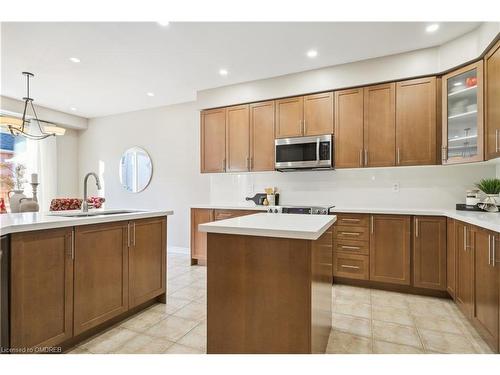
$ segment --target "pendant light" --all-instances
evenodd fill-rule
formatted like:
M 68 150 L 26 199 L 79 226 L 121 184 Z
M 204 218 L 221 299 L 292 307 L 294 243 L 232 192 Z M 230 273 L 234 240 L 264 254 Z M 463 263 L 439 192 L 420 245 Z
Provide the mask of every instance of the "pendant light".
M 0 119 L 0 124 L 4 127 L 8 129 L 13 136 L 22 136 L 34 140 L 41 140 L 51 136 L 64 135 L 65 129 L 57 126 L 54 124 L 43 120 L 39 120 L 33 104 L 34 99 L 30 97 L 30 78 L 34 78 L 34 74 L 29 72 L 21 72 L 26 77 L 27 89 L 27 93 L 26 97 L 23 97 L 24 107 L 22 119 L 20 119 L 10 116 L 2 116 Z M 36 121 L 39 132 L 38 134 L 29 133 L 27 124 L 31 124 L 31 121 Z M 27 118 L 28 107 L 30 107 L 34 117 Z M 42 122 L 48 125 L 41 125 Z

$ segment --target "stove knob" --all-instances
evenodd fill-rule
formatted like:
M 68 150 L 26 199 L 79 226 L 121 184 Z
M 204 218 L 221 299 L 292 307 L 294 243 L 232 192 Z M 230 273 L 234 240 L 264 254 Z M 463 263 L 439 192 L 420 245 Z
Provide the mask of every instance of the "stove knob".
M 278 213 L 278 209 L 274 209 L 274 212 L 277 213 Z

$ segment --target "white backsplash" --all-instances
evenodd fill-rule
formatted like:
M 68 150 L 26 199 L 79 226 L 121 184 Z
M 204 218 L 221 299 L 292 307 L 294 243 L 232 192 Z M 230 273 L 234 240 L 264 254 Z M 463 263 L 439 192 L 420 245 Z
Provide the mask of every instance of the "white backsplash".
M 327 171 L 314 171 L 283 173 L 278 172 L 210 174 L 210 204 L 254 204 L 250 202 L 245 202 L 245 197 L 264 191 L 265 187 L 278 187 L 280 194 L 280 204 L 289 205 L 334 205 L 338 207 L 405 208 L 454 208 L 456 203 L 465 202 L 465 190 L 472 188 L 474 183 L 485 177 L 494 177 L 497 173 L 497 165 L 483 163 L 470 165 L 358 169 Z M 399 191 L 394 191 L 394 184 L 399 184 Z

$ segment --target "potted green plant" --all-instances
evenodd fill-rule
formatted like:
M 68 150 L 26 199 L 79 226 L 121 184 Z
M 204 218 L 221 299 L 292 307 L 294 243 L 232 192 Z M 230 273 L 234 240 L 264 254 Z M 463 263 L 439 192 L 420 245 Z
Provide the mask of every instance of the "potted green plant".
M 476 187 L 483 192 L 486 196 L 482 203 L 483 207 L 480 207 L 488 211 L 493 211 L 497 212 L 498 210 L 497 206 L 499 205 L 500 201 L 499 197 L 500 189 L 500 179 L 496 178 L 487 178 L 480 180 L 480 182 L 475 184 Z

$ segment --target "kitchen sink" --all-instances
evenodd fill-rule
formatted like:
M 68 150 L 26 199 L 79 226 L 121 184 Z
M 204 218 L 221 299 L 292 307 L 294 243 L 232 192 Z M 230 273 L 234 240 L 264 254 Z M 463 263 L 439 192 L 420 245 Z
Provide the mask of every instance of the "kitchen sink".
M 95 216 L 110 215 L 123 214 L 141 212 L 136 210 L 105 210 L 82 212 L 84 211 L 75 211 L 64 211 L 52 212 L 47 214 L 48 216 L 71 217 L 90 217 Z

